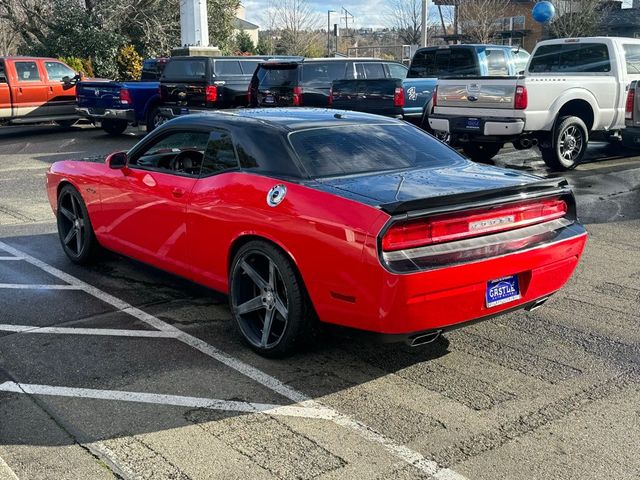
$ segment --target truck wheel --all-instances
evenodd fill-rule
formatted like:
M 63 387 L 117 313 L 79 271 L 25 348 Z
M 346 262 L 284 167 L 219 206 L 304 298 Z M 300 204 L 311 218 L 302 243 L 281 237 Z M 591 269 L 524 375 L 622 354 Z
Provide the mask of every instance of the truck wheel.
M 106 119 L 101 122 L 102 129 L 111 135 L 119 135 L 123 133 L 127 129 L 128 123 L 126 120 L 120 120 Z
M 575 168 L 583 158 L 587 148 L 588 140 L 588 130 L 584 122 L 579 117 L 571 116 L 560 118 L 555 128 L 554 127 L 552 146 L 547 148 L 540 148 L 543 160 L 548 167 L 554 171 L 563 171 Z
M 167 121 L 165 117 L 161 115 L 160 109 L 157 107 L 153 107 L 155 108 L 150 109 L 147 114 L 146 121 L 147 132 L 150 132 Z
M 499 143 L 466 143 L 462 148 L 465 155 L 475 162 L 486 163 L 493 163 L 492 160 L 499 152 L 503 145 Z

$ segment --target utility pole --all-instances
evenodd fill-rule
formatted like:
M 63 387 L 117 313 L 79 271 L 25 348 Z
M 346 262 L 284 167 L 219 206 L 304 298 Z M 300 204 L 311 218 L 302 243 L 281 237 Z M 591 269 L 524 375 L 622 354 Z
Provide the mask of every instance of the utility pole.
M 327 10 L 327 57 L 331 57 L 331 48 L 332 44 L 331 39 L 331 13 L 337 13 L 336 11 L 332 10 Z
M 428 40 L 427 36 L 428 30 L 428 0 L 422 0 L 422 15 L 421 22 L 422 20 L 421 46 L 426 48 Z
M 346 8 L 342 7 L 342 12 L 344 13 L 345 29 L 345 37 L 349 37 L 349 30 L 348 23 L 349 19 L 353 20 L 355 18 L 354 17 Z M 338 50 L 338 46 L 336 41 L 336 50 Z

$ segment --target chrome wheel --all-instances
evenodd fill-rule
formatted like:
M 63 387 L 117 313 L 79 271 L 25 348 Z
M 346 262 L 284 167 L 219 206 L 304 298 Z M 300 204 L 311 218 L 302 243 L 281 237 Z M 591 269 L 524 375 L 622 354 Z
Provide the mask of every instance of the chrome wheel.
M 58 223 L 60 232 L 60 237 L 65 248 L 69 253 L 75 256 L 80 257 L 85 247 L 87 235 L 87 224 L 83 209 L 80 204 L 81 200 L 77 196 L 72 190 L 66 190 L 60 197 L 58 207 L 59 213 L 58 217 L 59 219 Z
M 273 259 L 263 252 L 254 250 L 245 252 L 235 263 L 231 285 L 231 304 L 243 335 L 252 345 L 261 349 L 270 349 L 279 344 L 286 332 L 289 321 L 289 304 L 286 286 L 281 273 Z
M 559 145 L 558 143 L 559 152 L 563 160 L 574 163 L 582 151 L 584 140 L 582 133 L 578 127 L 571 125 L 562 132 L 559 139 Z

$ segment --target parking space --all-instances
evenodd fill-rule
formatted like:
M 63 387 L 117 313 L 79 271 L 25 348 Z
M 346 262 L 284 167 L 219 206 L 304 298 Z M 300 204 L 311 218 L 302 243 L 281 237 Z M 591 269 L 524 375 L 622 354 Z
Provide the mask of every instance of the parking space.
M 577 191 L 580 213 L 591 235 L 584 258 L 570 285 L 535 312 L 517 312 L 450 333 L 435 344 L 416 349 L 371 343 L 343 331 L 324 331 L 309 350 L 286 360 L 268 360 L 255 355 L 238 340 L 223 296 L 136 262 L 108 253 L 96 266 L 79 267 L 69 263 L 60 248 L 42 185 L 42 175 L 48 164 L 63 155 L 86 156 L 124 148 L 136 142 L 138 132 L 114 139 L 86 126 L 67 131 L 45 127 L 41 137 L 2 134 L 0 138 L 0 216 L 0 247 L 0 478 L 151 478 L 155 479 L 238 478 L 373 478 L 508 479 L 639 478 L 640 409 L 640 313 L 640 159 L 595 144 L 590 158 L 607 157 L 609 161 L 584 164 L 566 175 Z M 542 162 L 528 153 L 508 151 L 498 157 L 497 163 L 546 175 Z

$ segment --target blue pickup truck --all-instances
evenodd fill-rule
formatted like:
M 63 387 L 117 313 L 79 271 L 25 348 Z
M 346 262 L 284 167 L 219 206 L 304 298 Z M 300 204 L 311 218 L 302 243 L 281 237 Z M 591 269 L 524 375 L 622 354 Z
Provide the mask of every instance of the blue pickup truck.
M 333 82 L 330 101 L 333 108 L 366 112 L 402 118 L 428 130 L 427 117 L 432 107 L 432 95 L 439 78 L 454 76 L 513 76 L 524 70 L 530 53 L 516 47 L 497 45 L 466 44 L 428 47 L 419 49 L 414 55 L 406 79 L 361 79 L 337 80 Z
M 161 103 L 160 84 L 156 81 L 142 82 L 134 81 L 128 82 L 106 81 L 78 81 L 76 88 L 77 113 L 82 117 L 87 118 L 95 123 L 100 122 L 103 129 L 109 134 L 116 135 L 123 133 L 129 125 L 145 124 L 149 130 L 153 128 L 163 120 L 159 115 L 158 107 Z

